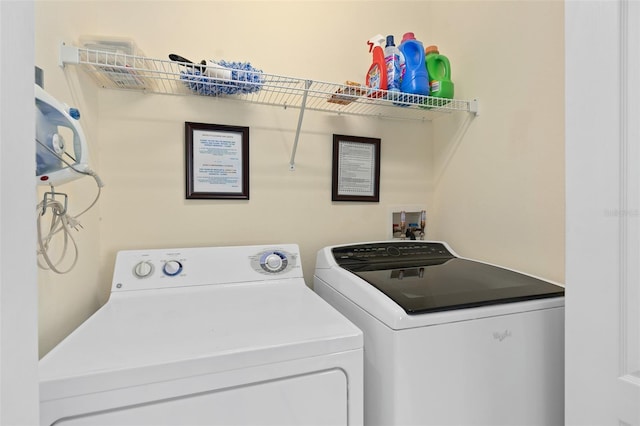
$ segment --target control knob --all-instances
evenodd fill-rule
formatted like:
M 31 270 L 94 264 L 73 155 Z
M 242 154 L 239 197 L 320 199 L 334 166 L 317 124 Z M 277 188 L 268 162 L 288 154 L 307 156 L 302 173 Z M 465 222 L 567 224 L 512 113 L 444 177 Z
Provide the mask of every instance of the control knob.
M 288 265 L 288 260 L 286 254 L 279 251 L 275 251 L 271 252 L 267 252 L 262 254 L 260 261 L 260 267 L 265 271 L 269 273 L 277 273 L 282 271 L 286 269 Z
M 279 270 L 282 266 L 282 259 L 278 254 L 272 253 L 265 258 L 264 264 L 267 269 L 271 271 L 275 271 Z
M 133 271 L 135 276 L 139 278 L 145 278 L 149 276 L 150 276 L 153 271 L 153 265 L 148 261 L 141 261 L 135 265 Z
M 163 267 L 163 271 L 165 275 L 170 276 L 175 276 L 179 274 L 182 270 L 182 265 L 179 261 L 175 260 L 168 260 L 170 261 L 166 261 Z

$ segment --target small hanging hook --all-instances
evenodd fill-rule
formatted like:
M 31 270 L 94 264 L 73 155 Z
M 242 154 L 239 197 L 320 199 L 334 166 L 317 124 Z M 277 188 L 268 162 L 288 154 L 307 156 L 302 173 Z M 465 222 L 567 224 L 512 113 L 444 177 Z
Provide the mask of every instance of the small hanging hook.
M 55 199 L 56 195 L 64 197 L 63 210 L 59 211 L 55 209 L 52 209 L 54 214 L 58 216 L 63 216 L 66 214 L 67 210 L 68 197 L 66 193 L 55 192 L 54 188 L 55 187 L 51 186 L 51 191 L 45 193 L 44 195 L 41 215 L 44 216 L 45 213 L 50 201 L 56 201 Z

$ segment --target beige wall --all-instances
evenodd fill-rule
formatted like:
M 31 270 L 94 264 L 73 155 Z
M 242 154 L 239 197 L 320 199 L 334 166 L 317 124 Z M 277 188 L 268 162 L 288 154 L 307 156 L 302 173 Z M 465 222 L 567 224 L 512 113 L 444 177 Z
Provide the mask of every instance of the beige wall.
M 434 237 L 447 240 L 463 254 L 506 265 L 554 280 L 564 282 L 564 6 L 562 1 L 456 1 L 433 3 L 432 16 L 455 16 L 456 30 L 445 24 L 446 20 L 436 18 L 431 26 L 455 66 L 455 76 L 459 95 L 464 98 L 478 97 L 482 113 L 470 125 L 436 126 L 432 144 L 434 151 L 434 185 L 436 189 L 432 209 Z M 452 135 L 454 129 L 467 129 L 463 133 L 450 138 L 440 130 Z
M 116 250 L 131 248 L 294 242 L 301 246 L 305 278 L 311 285 L 316 251 L 325 245 L 388 238 L 389 211 L 395 206 L 422 205 L 428 210 L 428 238 L 445 239 L 464 256 L 478 257 L 562 282 L 564 274 L 562 1 L 547 2 L 330 2 L 217 1 L 189 2 L 42 1 L 36 3 L 36 64 L 44 68 L 46 89 L 64 101 L 81 105 L 94 166 L 106 184 L 98 207 L 87 214 L 80 240 L 80 261 L 68 276 L 40 273 L 40 354 L 45 353 L 107 300 Z M 101 90 L 76 67 L 57 68 L 59 41 L 75 42 L 82 33 L 131 37 L 149 57 L 164 58 L 171 52 L 196 60 L 207 58 L 249 61 L 266 72 L 327 81 L 362 80 L 371 60 L 365 41 L 376 33 L 401 35 L 413 30 L 425 44 L 438 44 L 451 61 L 458 99 L 480 99 L 481 115 L 474 119 L 461 112 L 428 123 L 394 121 L 306 112 L 293 173 L 288 168 L 299 111 L 198 97 L 182 97 Z M 184 121 L 250 126 L 250 201 L 184 200 Z M 381 203 L 331 203 L 331 146 L 333 133 L 382 138 Z M 94 184 L 85 178 L 67 186 L 72 202 L 83 205 L 94 196 Z M 401 9 L 402 19 L 389 19 L 389 10 Z

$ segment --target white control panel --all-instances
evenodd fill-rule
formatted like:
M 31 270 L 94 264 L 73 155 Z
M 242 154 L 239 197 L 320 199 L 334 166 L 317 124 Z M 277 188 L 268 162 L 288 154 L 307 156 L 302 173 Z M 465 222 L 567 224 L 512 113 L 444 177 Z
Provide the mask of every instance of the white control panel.
M 297 278 L 302 280 L 302 271 L 298 246 L 292 244 L 274 246 L 243 246 L 134 250 L 119 251 L 117 255 L 111 291 L 125 291 L 181 287 L 201 285 L 241 283 Z

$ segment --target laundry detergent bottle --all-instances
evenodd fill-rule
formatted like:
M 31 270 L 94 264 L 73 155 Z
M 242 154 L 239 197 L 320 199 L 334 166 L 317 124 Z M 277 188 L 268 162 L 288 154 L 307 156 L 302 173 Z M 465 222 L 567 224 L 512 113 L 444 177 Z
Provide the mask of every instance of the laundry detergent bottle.
M 369 46 L 369 52 L 373 54 L 373 58 L 372 63 L 366 75 L 366 86 L 369 88 L 367 96 L 372 97 L 379 97 L 384 94 L 379 90 L 387 91 L 387 73 L 385 63 L 384 51 L 382 45 L 386 39 L 381 35 L 379 34 L 369 39 L 367 43 Z
M 409 32 L 404 34 L 402 41 L 399 48 L 404 58 L 405 64 L 404 72 L 402 76 L 401 87 L 401 91 L 408 94 L 429 95 L 429 79 L 427 69 L 425 63 L 425 58 L 424 47 L 422 43 L 415 39 L 414 33 Z
M 393 92 L 400 92 L 401 76 L 401 70 L 404 66 L 404 58 L 398 47 L 395 46 L 393 34 L 386 37 L 386 45 L 384 51 L 387 76 L 387 81 L 388 91 Z
M 433 45 L 427 47 L 425 50 L 426 65 L 430 81 L 430 88 L 431 96 L 452 99 L 454 94 L 454 85 L 451 79 L 451 70 L 448 58 L 440 54 L 437 46 Z

